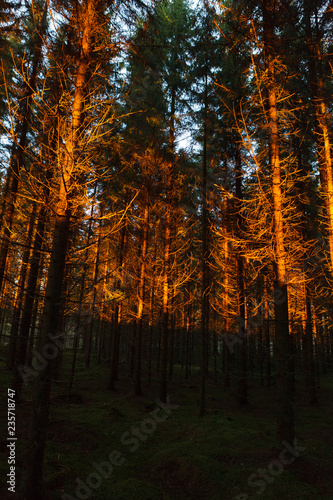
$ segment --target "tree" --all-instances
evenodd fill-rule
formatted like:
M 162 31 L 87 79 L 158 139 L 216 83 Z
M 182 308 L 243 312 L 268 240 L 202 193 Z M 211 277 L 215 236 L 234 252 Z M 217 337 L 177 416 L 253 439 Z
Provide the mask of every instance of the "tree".
M 64 143 L 58 154 L 61 161 L 61 169 L 58 173 L 58 189 L 57 198 L 54 208 L 54 223 L 52 237 L 52 246 L 47 276 L 47 281 L 40 329 L 41 333 L 40 352 L 42 356 L 48 348 L 51 339 L 54 343 L 61 342 L 59 331 L 59 319 L 60 307 L 63 291 L 63 281 L 72 220 L 78 200 L 74 198 L 78 190 L 78 185 L 80 174 L 86 164 L 85 159 L 82 155 L 82 140 L 90 120 L 86 121 L 86 110 L 87 100 L 92 95 L 91 79 L 94 74 L 94 64 L 98 64 L 93 55 L 98 42 L 98 35 L 99 17 L 103 12 L 102 6 L 95 0 L 88 0 L 78 5 L 78 10 L 72 10 L 72 26 L 81 28 L 77 41 L 75 83 Z M 39 371 L 30 422 L 28 447 L 29 451 L 29 460 L 27 470 L 27 500 L 38 500 L 44 498 L 43 473 L 43 465 L 50 400 L 51 381 L 60 351 L 59 347 L 54 357 L 48 361 L 43 369 Z
M 265 89 L 267 97 L 266 105 L 267 115 L 269 165 L 271 174 L 272 198 L 272 214 L 274 233 L 275 272 L 276 278 L 274 286 L 275 345 L 275 353 L 279 399 L 279 409 L 277 433 L 278 445 L 283 448 L 283 442 L 294 443 L 294 418 L 291 403 L 293 396 L 293 384 L 289 361 L 291 354 L 290 350 L 287 276 L 285 239 L 284 235 L 285 227 L 283 204 L 282 179 L 280 157 L 280 135 L 277 102 L 277 91 L 278 87 L 276 63 L 279 52 L 277 48 L 278 39 L 275 32 L 276 26 L 276 19 L 283 6 L 274 1 L 260 3 L 262 15 L 262 29 L 265 70 Z
M 18 118 L 16 122 L 10 161 L 10 165 L 7 172 L 7 177 L 4 191 L 1 221 L 3 228 L 2 242 L 0 256 L 0 292 L 2 287 L 9 247 L 12 227 L 14 219 L 15 204 L 18 194 L 21 172 L 24 167 L 24 161 L 26 152 L 28 136 L 32 111 L 32 100 L 37 85 L 38 71 L 42 61 L 42 52 L 45 34 L 47 27 L 47 3 L 41 3 L 37 3 L 36 8 L 31 6 L 30 12 L 31 18 L 29 21 L 33 24 L 34 28 L 32 36 L 28 43 L 28 47 L 31 51 L 31 67 L 27 71 L 27 75 L 24 74 L 20 75 L 23 81 L 22 90 L 22 97 L 18 102 Z
M 324 80 L 325 73 L 329 67 L 327 60 L 328 56 L 327 52 L 323 48 L 325 39 L 330 33 L 329 26 L 329 22 L 331 22 L 332 14 L 328 9 L 325 10 L 320 23 L 318 21 L 318 14 L 320 6 L 318 2 L 314 3 L 307 0 L 303 1 L 305 31 L 306 35 L 305 45 L 307 49 L 307 53 L 309 74 L 309 83 L 311 91 L 312 102 L 315 120 L 315 128 L 318 162 L 327 220 L 327 235 L 329 251 L 329 270 L 332 274 L 333 266 L 333 184 L 331 142 L 327 102 L 327 92 Z M 319 2 L 324 9 L 327 2 Z M 317 21 L 313 26 L 312 18 L 314 16 Z

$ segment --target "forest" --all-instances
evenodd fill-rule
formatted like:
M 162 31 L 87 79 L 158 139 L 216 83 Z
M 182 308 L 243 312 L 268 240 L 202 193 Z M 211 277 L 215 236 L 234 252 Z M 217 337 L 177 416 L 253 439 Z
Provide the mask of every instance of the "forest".
M 330 0 L 112 0 L 0 0 L 0 235 L 1 499 L 6 500 L 172 500 L 333 499 L 333 332 L 333 146 L 333 6 Z

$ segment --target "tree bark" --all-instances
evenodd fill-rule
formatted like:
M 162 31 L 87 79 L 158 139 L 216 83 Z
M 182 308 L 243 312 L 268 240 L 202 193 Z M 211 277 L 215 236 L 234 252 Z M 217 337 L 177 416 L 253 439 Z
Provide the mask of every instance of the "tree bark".
M 208 352 L 207 354 L 208 346 L 209 312 L 209 270 L 208 227 L 207 192 L 207 138 L 208 104 L 207 88 L 208 84 L 207 72 L 206 70 L 205 81 L 204 99 L 203 142 L 203 153 L 201 199 L 202 208 L 201 223 L 201 236 L 202 240 L 201 245 L 201 327 L 201 368 L 200 400 L 199 415 L 203 416 L 205 412 L 206 376 L 207 376 Z
M 19 279 L 17 287 L 17 294 L 13 314 L 11 327 L 9 348 L 8 365 L 10 369 L 14 368 L 18 344 L 18 335 L 21 312 L 23 303 L 26 279 L 28 262 L 29 262 L 30 249 L 35 222 L 35 215 L 36 205 L 32 203 L 27 237 L 23 253 Z
M 111 353 L 110 374 L 108 386 L 108 389 L 113 391 L 117 390 L 115 384 L 118 379 L 118 372 L 119 352 L 120 344 L 121 322 L 121 310 L 122 306 L 121 302 L 116 302 L 115 309 L 115 313 L 113 322 L 114 326 L 113 336 L 111 342 Z M 126 233 L 127 229 L 125 224 L 121 231 L 119 246 L 119 260 L 118 265 L 121 277 L 123 273 L 122 272 L 125 250 L 127 240 L 126 237 Z M 122 280 L 122 276 L 119 280 L 118 278 L 115 283 L 115 286 L 117 290 L 121 288 Z
M 40 371 L 37 379 L 29 428 L 28 445 L 28 455 L 26 491 L 27 500 L 45 500 L 45 488 L 43 482 L 43 468 L 46 439 L 46 432 L 49 415 L 51 384 L 53 373 L 61 347 L 61 342 L 59 328 L 59 317 L 62 294 L 63 281 L 69 236 L 72 211 L 72 189 L 76 174 L 77 148 L 78 148 L 80 128 L 85 101 L 89 71 L 89 65 L 92 54 L 92 42 L 93 30 L 96 24 L 96 0 L 88 0 L 86 5 L 82 12 L 83 25 L 80 52 L 71 117 L 71 121 L 68 131 L 57 205 L 55 211 L 55 221 L 52 239 L 52 246 L 41 323 L 41 335 L 40 352 L 46 361 Z M 50 343 L 54 345 L 52 357 L 46 355 L 50 347 Z
M 38 41 L 36 44 L 32 62 L 31 73 L 29 79 L 24 85 L 23 99 L 20 102 L 20 122 L 18 123 L 11 155 L 10 166 L 7 175 L 5 190 L 6 197 L 3 204 L 1 221 L 3 226 L 2 242 L 0 256 L 0 293 L 2 287 L 3 281 L 9 249 L 14 219 L 15 206 L 19 189 L 20 173 L 23 167 L 27 144 L 27 137 L 32 109 L 32 100 L 36 87 L 39 67 L 41 63 L 43 55 L 43 40 L 47 25 L 47 20 L 48 2 L 45 2 L 41 19 L 40 24 L 35 26 L 35 33 L 37 33 Z
M 43 242 L 43 238 L 46 222 L 46 207 L 42 206 L 39 213 L 34 242 L 30 263 L 30 267 L 22 310 L 21 322 L 18 334 L 18 342 L 13 379 L 13 387 L 20 400 L 22 389 L 22 384 L 23 380 L 20 372 L 24 367 L 26 360 L 30 329 L 34 308 L 34 304 L 37 294 L 37 290 L 38 275 L 40 264 L 41 251 Z
M 142 343 L 144 310 L 145 292 L 146 270 L 146 265 L 148 250 L 149 224 L 149 205 L 150 201 L 148 191 L 146 194 L 142 226 L 142 234 L 141 257 L 139 283 L 138 298 L 137 319 L 136 317 L 137 324 L 136 351 L 135 385 L 135 396 L 143 396 L 141 384 Z
M 238 362 L 237 395 L 237 400 L 240 405 L 245 405 L 248 403 L 247 386 L 247 347 L 246 324 L 246 302 L 245 295 L 244 272 L 244 258 L 240 251 L 237 252 L 237 274 L 238 296 L 238 334 L 240 341 L 237 346 Z M 241 239 L 242 236 L 243 220 L 241 212 L 243 200 L 242 176 L 240 146 L 236 143 L 236 149 L 235 162 L 236 168 L 235 172 L 236 188 L 236 210 L 237 230 Z
M 166 204 L 164 243 L 164 259 L 163 282 L 162 313 L 162 324 L 160 348 L 160 389 L 159 396 L 161 401 L 166 403 L 167 393 L 167 374 L 169 331 L 169 310 L 170 266 L 171 232 L 173 200 L 173 190 L 174 184 L 173 180 L 174 174 L 175 149 L 174 145 L 175 123 L 175 112 L 176 90 L 173 86 L 171 90 L 171 114 L 169 134 L 169 158 L 166 164 L 166 173 L 167 177 L 166 186 Z
M 325 204 L 327 221 L 327 232 L 329 251 L 329 271 L 333 277 L 333 184 L 331 142 L 328 122 L 329 116 L 324 95 L 324 81 L 322 71 L 322 61 L 323 57 L 319 35 L 315 33 L 311 25 L 311 15 L 317 12 L 317 8 L 316 3 L 311 0 L 304 0 L 303 3 L 306 32 L 306 45 L 308 52 L 308 58 L 309 80 L 316 123 L 316 129 L 317 155 L 324 200 Z
M 97 292 L 97 286 L 99 266 L 100 257 L 101 237 L 101 229 L 102 219 L 99 224 L 98 231 L 98 238 L 97 243 L 96 256 L 94 265 L 92 282 L 93 292 L 93 296 L 91 316 L 91 320 L 88 326 L 88 330 L 86 350 L 85 365 L 86 369 L 90 367 L 91 353 L 92 347 L 93 333 L 95 313 L 95 308 Z M 100 210 L 100 216 L 103 217 L 103 209 L 101 205 Z
M 281 449 L 285 441 L 292 445 L 294 441 L 294 422 L 293 409 L 291 403 L 293 395 L 292 384 L 292 375 L 289 371 L 290 367 L 290 355 L 288 299 L 284 237 L 284 228 L 282 195 L 281 168 L 279 154 L 279 137 L 275 69 L 276 49 L 274 27 L 274 19 L 277 13 L 275 0 L 262 1 L 263 23 L 263 34 L 265 61 L 267 76 L 266 84 L 268 100 L 267 104 L 269 133 L 269 159 L 271 170 L 273 206 L 273 221 L 275 244 L 275 257 L 276 279 L 274 289 L 275 335 L 275 347 L 277 378 L 277 384 L 279 396 L 279 405 L 277 429 L 277 437 L 278 445 Z

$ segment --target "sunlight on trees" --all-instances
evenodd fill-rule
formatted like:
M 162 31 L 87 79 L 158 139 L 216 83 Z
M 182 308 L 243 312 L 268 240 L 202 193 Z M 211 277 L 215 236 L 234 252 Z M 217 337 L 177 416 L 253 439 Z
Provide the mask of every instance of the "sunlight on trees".
M 3 2 L 0 8 L 0 114 L 1 118 L 0 249 L 0 342 L 18 405 L 27 399 L 27 379 L 34 379 L 25 476 L 27 500 L 46 499 L 44 468 L 50 407 L 55 381 L 62 380 L 69 396 L 75 388 L 78 362 L 86 368 L 107 365 L 108 377 L 104 388 L 115 392 L 123 379 L 129 380 L 134 395 L 139 398 L 153 386 L 160 401 L 166 405 L 175 370 L 180 370 L 184 381 L 200 371 L 198 414 L 204 417 L 210 407 L 206 381 L 211 379 L 232 391 L 239 406 L 251 402 L 250 380 L 254 379 L 278 398 L 276 445 L 281 450 L 285 442 L 293 445 L 298 426 L 294 423 L 296 378 L 301 376 L 308 404 L 317 405 L 321 377 L 332 365 L 333 199 L 332 148 L 332 8 L 324 1 L 251 1 L 199 2 L 194 6 L 185 0 L 109 3 L 102 0 L 48 1 L 38 0 L 21 4 Z M 43 358 L 52 338 L 62 343 L 55 355 L 36 369 L 36 352 Z

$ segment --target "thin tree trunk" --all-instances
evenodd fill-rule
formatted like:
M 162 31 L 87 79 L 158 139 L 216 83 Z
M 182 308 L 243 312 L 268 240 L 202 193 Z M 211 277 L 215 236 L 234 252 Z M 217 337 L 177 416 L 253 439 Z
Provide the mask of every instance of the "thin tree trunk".
M 172 311 L 170 325 L 170 331 L 169 335 L 170 339 L 169 346 L 170 344 L 169 366 L 168 380 L 171 381 L 173 376 L 174 361 L 176 338 L 176 321 L 174 307 L 174 303 L 175 299 L 174 292 L 172 297 L 171 304 L 171 309 Z
M 142 235 L 141 258 L 140 271 L 138 296 L 137 323 L 136 353 L 135 385 L 135 396 L 142 396 L 141 378 L 142 348 L 143 325 L 145 293 L 146 269 L 146 265 L 148 250 L 149 224 L 149 195 L 147 192 L 145 202 L 142 229 Z
M 230 345 L 228 341 L 230 337 L 230 326 L 229 303 L 229 243 L 227 237 L 225 237 L 223 245 L 224 249 L 224 265 L 225 273 L 224 271 L 223 292 L 223 316 L 224 314 L 223 323 L 223 364 L 224 386 L 226 388 L 230 387 L 230 366 L 231 358 Z M 226 233 L 226 226 L 224 230 Z
M 161 401 L 166 403 L 167 393 L 167 374 L 169 330 L 169 299 L 170 277 L 170 260 L 171 238 L 172 211 L 173 205 L 173 184 L 175 153 L 174 154 L 175 114 L 175 109 L 176 89 L 172 87 L 171 94 L 171 115 L 169 137 L 169 154 L 170 158 L 167 162 L 166 166 L 167 170 L 166 201 L 165 205 L 166 209 L 165 220 L 164 247 L 163 293 L 162 302 L 162 323 L 160 349 L 160 387 L 159 396 Z
M 265 359 L 265 386 L 270 389 L 271 383 L 271 353 L 270 326 L 269 315 L 268 296 L 268 292 L 267 277 L 268 276 L 264 275 L 264 319 L 263 323 L 264 335 Z
M 237 274 L 238 296 L 238 334 L 240 341 L 237 347 L 238 361 L 237 392 L 237 400 L 240 405 L 245 405 L 248 403 L 247 388 L 247 353 L 246 330 L 246 308 L 244 277 L 244 260 L 243 256 L 239 251 L 237 255 Z M 235 172 L 236 188 L 236 212 L 237 226 L 240 233 L 241 233 L 243 225 L 243 220 L 241 210 L 243 201 L 242 180 L 241 157 L 239 147 L 239 145 L 236 145 L 236 153 L 235 162 L 236 168 Z
M 313 405 L 317 404 L 316 386 L 315 367 L 314 359 L 313 342 L 313 323 L 311 305 L 311 297 L 310 293 L 309 286 L 306 282 L 305 287 L 305 294 L 306 316 L 306 323 L 304 340 L 305 346 L 304 352 L 305 362 L 305 384 L 307 392 L 309 405 Z
M 80 292 L 79 297 L 78 312 L 76 326 L 76 332 L 74 332 L 73 347 L 73 354 L 71 367 L 71 371 L 69 380 L 68 389 L 69 394 L 71 393 L 74 381 L 75 369 L 76 369 L 77 353 L 79 347 L 81 331 L 81 315 L 84 296 L 85 287 L 86 279 L 86 273 L 88 265 L 89 248 L 92 235 L 92 220 L 94 209 L 94 203 L 92 203 L 90 214 L 90 218 L 88 226 L 86 245 L 87 247 L 85 251 L 83 267 L 81 278 Z M 96 184 L 94 188 L 93 199 L 95 200 L 97 185 Z
M 95 262 L 92 282 L 93 292 L 92 313 L 91 320 L 88 326 L 88 334 L 86 350 L 85 367 L 88 368 L 90 367 L 90 362 L 92 346 L 92 341 L 94 324 L 95 310 L 97 291 L 96 286 L 97 288 L 98 274 L 100 257 L 101 237 L 101 229 L 102 221 L 101 219 L 98 229 L 98 238 L 97 245 Z M 101 205 L 100 210 L 100 216 L 103 217 L 103 208 Z
M 113 336 L 111 340 L 111 355 L 110 372 L 110 376 L 108 385 L 108 389 L 114 391 L 116 390 L 115 384 L 118 379 L 118 370 L 119 352 L 120 344 L 121 322 L 121 303 L 117 302 L 115 306 L 115 313 L 113 322 L 114 326 Z M 119 246 L 119 260 L 118 265 L 120 273 L 120 278 L 116 280 L 115 285 L 116 289 L 120 289 L 122 281 L 122 270 L 125 250 L 126 244 L 126 233 L 127 229 L 125 225 L 121 231 Z
M 154 338 L 153 334 L 154 328 L 154 308 L 155 286 L 155 274 L 156 266 L 157 244 L 157 226 L 156 224 L 155 234 L 154 251 L 153 258 L 152 281 L 150 289 L 150 293 L 149 316 L 149 328 L 148 351 L 147 376 L 147 382 L 148 388 L 151 384 L 152 368 L 152 364 L 153 344 Z
M 171 223 L 171 211 L 168 201 L 167 203 L 167 211 L 165 224 L 164 257 L 163 287 L 162 312 L 161 340 L 160 345 L 160 390 L 159 397 L 162 402 L 166 403 L 167 393 L 167 369 L 168 351 L 169 329 L 168 322 L 169 324 L 169 281 L 170 259 L 170 249 L 171 241 L 170 237 Z
M 207 206 L 207 144 L 208 136 L 207 138 L 208 106 L 208 79 L 206 70 L 205 78 L 204 101 L 203 140 L 203 152 L 201 198 L 202 207 L 201 226 L 201 312 L 201 323 L 200 327 L 201 333 L 201 362 L 200 367 L 201 373 L 200 396 L 200 402 L 199 415 L 203 416 L 205 413 L 206 385 L 207 368 L 208 358 L 207 352 L 208 348 L 209 294 L 209 271 L 208 226 L 209 220 Z

